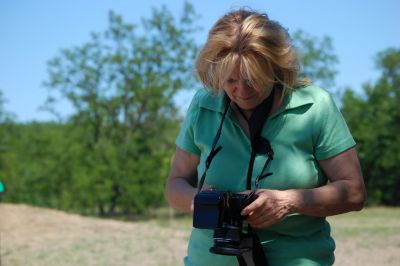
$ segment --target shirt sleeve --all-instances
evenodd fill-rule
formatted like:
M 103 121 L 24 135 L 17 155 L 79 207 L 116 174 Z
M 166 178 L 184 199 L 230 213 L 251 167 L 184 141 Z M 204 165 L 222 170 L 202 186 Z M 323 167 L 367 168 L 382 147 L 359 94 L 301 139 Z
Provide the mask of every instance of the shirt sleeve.
M 181 127 L 178 135 L 175 142 L 178 147 L 183 150 L 196 155 L 200 156 L 201 151 L 195 143 L 195 130 L 194 130 L 200 108 L 199 104 L 200 100 L 200 90 L 194 96 L 188 109 L 186 115 L 185 119 Z
M 327 91 L 321 90 L 322 92 L 316 103 L 317 107 L 316 130 L 315 134 L 314 151 L 316 159 L 321 160 L 327 159 L 347 150 L 355 146 L 355 142 L 345 121 L 340 111 L 334 101 L 332 97 Z

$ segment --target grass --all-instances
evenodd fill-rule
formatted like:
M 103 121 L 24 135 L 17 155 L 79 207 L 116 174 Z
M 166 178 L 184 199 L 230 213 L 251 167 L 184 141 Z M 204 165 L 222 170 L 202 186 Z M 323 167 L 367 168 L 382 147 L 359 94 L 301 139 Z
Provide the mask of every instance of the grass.
M 182 258 L 186 252 L 186 247 L 191 225 L 191 218 L 187 216 L 177 215 L 178 218 L 171 219 L 172 213 L 161 211 L 169 215 L 161 215 L 157 218 L 143 221 L 129 222 L 90 218 L 58 211 L 32 207 L 24 205 L 0 204 L 0 265 L 42 265 L 140 265 L 144 266 L 159 265 L 167 266 L 182 265 Z M 400 260 L 400 208 L 368 208 L 360 212 L 352 213 L 330 217 L 329 220 L 332 225 L 332 232 L 337 244 L 337 261 L 336 265 L 347 266 L 361 265 L 366 266 L 386 265 L 391 266 L 397 265 Z
M 400 236 L 400 208 L 380 208 L 376 207 L 374 208 L 368 208 L 360 212 L 356 212 L 334 216 L 328 218 L 333 227 L 332 232 L 334 236 L 346 238 L 351 237 L 366 235 L 377 237 L 384 237 L 391 236 L 396 234 Z

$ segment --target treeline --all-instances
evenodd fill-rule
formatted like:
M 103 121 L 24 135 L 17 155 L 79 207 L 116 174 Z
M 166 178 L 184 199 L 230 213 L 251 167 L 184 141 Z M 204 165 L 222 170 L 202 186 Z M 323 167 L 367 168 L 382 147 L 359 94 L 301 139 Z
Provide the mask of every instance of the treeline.
M 376 82 L 363 84 L 363 94 L 357 94 L 353 91 L 349 89 L 344 92 L 342 99 L 343 106 L 342 111 L 358 144 L 359 156 L 368 192 L 368 199 L 370 204 L 396 205 L 400 206 L 400 109 L 399 105 L 400 101 L 400 48 L 390 48 L 379 53 L 376 57 L 376 67 L 381 73 Z
M 169 162 L 173 149 L 173 136 L 176 132 L 178 123 L 171 120 L 172 124 L 155 135 L 150 132 L 140 132 L 123 140 L 115 138 L 101 137 L 96 143 L 92 142 L 93 133 L 82 127 L 78 127 L 73 124 L 38 123 L 2 125 L 1 132 L 9 134 L 7 142 L 2 144 L 3 148 L 1 155 L 1 174 L 6 186 L 5 200 L 12 202 L 22 202 L 40 206 L 68 210 L 88 214 L 108 215 L 142 213 L 148 208 L 160 206 L 163 201 L 162 191 L 165 178 L 168 172 Z
M 93 215 L 107 216 L 140 214 L 165 204 L 163 190 L 174 148 L 174 142 L 181 120 L 174 98 L 180 90 L 199 88 L 193 77 L 193 61 L 199 48 L 194 37 L 199 28 L 195 23 L 197 15 L 190 4 L 186 3 L 179 19 L 174 18 L 166 8 L 154 9 L 151 18 L 143 20 L 141 26 L 125 23 L 120 16 L 110 12 L 108 28 L 102 33 L 92 34 L 90 41 L 81 46 L 63 50 L 48 63 L 48 78 L 44 83 L 51 93 L 44 106 L 59 120 L 46 123 L 16 123 L 3 108 L 3 99 L 0 99 L 0 179 L 5 183 L 6 189 L 3 200 L 11 202 L 21 202 Z M 399 205 L 400 169 L 398 162 L 400 158 L 399 132 L 400 116 L 398 107 L 399 97 L 400 49 L 388 49 L 377 56 L 377 64 L 382 73 L 380 79 L 364 86 L 364 93 L 358 95 L 348 88 L 341 97 L 343 112 L 356 139 L 371 204 Z M 303 75 L 326 87 L 333 87 L 337 61 L 329 37 L 319 39 L 299 31 L 293 35 L 296 46 L 302 53 Z M 56 95 L 72 104 L 75 112 L 69 117 L 58 116 Z

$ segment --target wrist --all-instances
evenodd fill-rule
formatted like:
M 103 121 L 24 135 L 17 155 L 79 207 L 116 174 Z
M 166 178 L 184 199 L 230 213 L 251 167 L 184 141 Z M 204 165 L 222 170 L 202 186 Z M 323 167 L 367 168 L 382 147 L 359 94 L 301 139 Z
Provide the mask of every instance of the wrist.
M 288 212 L 287 214 L 299 213 L 299 210 L 298 205 L 300 201 L 300 199 L 298 191 L 294 189 L 289 189 L 291 190 L 287 190 L 283 191 L 285 200 L 286 202 L 287 212 Z

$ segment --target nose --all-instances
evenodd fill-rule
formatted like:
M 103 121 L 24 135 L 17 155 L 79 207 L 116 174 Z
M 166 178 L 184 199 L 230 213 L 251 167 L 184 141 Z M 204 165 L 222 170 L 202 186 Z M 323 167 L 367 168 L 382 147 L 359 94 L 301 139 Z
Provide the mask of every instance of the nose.
M 250 87 L 247 80 L 241 78 L 238 82 L 236 87 L 236 91 L 238 95 L 244 97 L 249 94 L 250 90 Z

